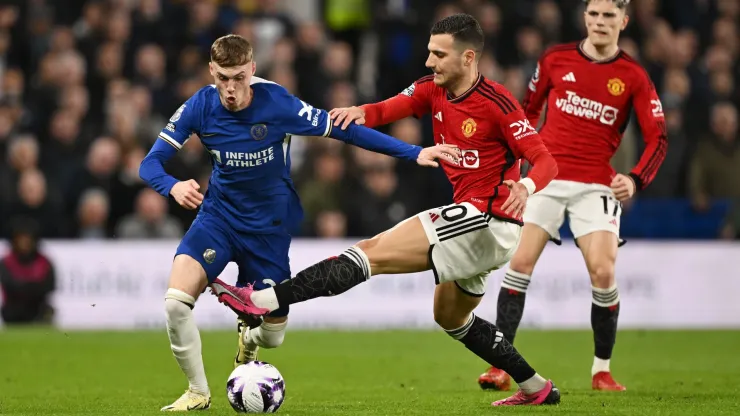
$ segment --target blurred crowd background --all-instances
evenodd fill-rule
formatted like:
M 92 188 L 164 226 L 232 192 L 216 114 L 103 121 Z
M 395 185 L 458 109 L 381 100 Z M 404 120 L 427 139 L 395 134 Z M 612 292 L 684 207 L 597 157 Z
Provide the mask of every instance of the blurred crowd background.
M 578 40 L 584 36 L 581 0 L 219 0 L 5 0 L 0 5 L 0 235 L 8 238 L 17 224 L 35 223 L 35 233 L 44 238 L 176 238 L 183 235 L 195 215 L 147 189 L 138 177 L 138 166 L 172 113 L 194 92 L 213 81 L 206 70 L 211 42 L 225 33 L 238 33 L 250 39 L 256 48 L 257 75 L 277 82 L 312 105 L 328 109 L 380 100 L 396 94 L 429 71 L 424 66 L 429 29 L 435 20 L 453 13 L 465 11 L 478 17 L 488 42 L 479 66 L 484 76 L 502 83 L 521 99 L 540 54 L 552 43 Z M 626 207 L 623 222 L 624 238 L 740 238 L 740 152 L 737 139 L 740 90 L 738 66 L 740 2 L 733 0 L 637 0 L 630 8 L 631 21 L 620 46 L 647 67 L 663 102 L 669 133 L 669 154 L 654 183 Z M 296 235 L 317 237 L 370 236 L 423 209 L 449 203 L 452 192 L 441 170 L 428 170 L 347 146 L 331 139 L 296 138 L 292 152 L 294 177 L 306 210 L 306 221 Z M 179 179 L 196 178 L 206 190 L 211 162 L 196 136 L 192 138 L 166 168 Z M 412 144 L 432 144 L 431 121 L 410 118 L 386 127 L 384 131 Z M 613 163 L 618 172 L 629 172 L 643 148 L 639 127 L 633 119 Z

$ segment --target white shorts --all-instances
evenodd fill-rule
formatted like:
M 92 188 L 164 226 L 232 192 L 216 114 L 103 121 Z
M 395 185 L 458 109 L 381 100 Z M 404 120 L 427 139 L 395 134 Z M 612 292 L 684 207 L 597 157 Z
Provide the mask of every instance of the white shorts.
M 601 184 L 590 184 L 571 181 L 553 180 L 545 188 L 529 197 L 523 216 L 523 222 L 538 225 L 546 231 L 554 242 L 561 244 L 559 230 L 564 221 L 566 210 L 569 220 L 570 227 L 575 239 L 596 231 L 609 231 L 619 237 L 620 218 L 622 210 L 620 202 L 616 200 L 610 188 Z
M 462 203 L 431 209 L 418 214 L 430 244 L 429 259 L 437 284 L 454 281 L 462 291 L 472 296 L 481 296 L 485 293 L 487 276 L 490 272 L 503 266 L 511 259 L 518 244 L 521 233 L 521 225 L 498 220 L 481 212 L 470 203 Z

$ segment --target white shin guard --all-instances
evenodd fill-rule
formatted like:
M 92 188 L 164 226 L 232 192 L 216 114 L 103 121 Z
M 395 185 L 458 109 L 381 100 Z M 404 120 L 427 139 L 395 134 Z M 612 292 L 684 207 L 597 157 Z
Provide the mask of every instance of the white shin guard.
M 181 369 L 188 379 L 190 390 L 207 395 L 209 391 L 201 352 L 202 346 L 199 331 L 196 325 L 192 311 L 195 301 L 193 297 L 182 291 L 169 288 L 165 298 L 165 308 L 168 334 L 172 351 Z

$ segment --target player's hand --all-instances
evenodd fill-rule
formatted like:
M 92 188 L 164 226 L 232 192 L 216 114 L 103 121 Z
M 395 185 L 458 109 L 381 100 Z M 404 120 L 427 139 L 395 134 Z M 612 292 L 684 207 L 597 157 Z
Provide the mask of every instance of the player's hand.
M 617 174 L 612 181 L 610 186 L 612 191 L 617 199 L 617 200 L 621 202 L 630 199 L 634 195 L 635 191 L 635 183 L 632 178 L 626 175 L 621 174 Z
M 345 130 L 353 120 L 355 124 L 360 125 L 365 124 L 365 112 L 362 108 L 355 106 L 352 107 L 336 108 L 329 111 L 329 116 L 331 120 L 334 120 L 333 126 L 338 126 L 341 122 L 341 129 Z
M 524 211 L 529 194 L 528 190 L 524 184 L 510 180 L 506 180 L 502 183 L 509 188 L 510 194 L 509 196 L 502 206 L 502 209 L 506 214 L 518 219 L 521 218 Z
M 203 195 L 199 192 L 200 186 L 195 180 L 191 179 L 189 180 L 179 182 L 172 187 L 170 193 L 179 205 L 187 209 L 192 210 L 200 206 L 203 200 Z
M 419 154 L 417 160 L 418 165 L 428 167 L 438 167 L 440 164 L 435 160 L 440 159 L 445 159 L 454 164 L 458 164 L 461 156 L 460 150 L 457 146 L 445 144 L 424 148 Z

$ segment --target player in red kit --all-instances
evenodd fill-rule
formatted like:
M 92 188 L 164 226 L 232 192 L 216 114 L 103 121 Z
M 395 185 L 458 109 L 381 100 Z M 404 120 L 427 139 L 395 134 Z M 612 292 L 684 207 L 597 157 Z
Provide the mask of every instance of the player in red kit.
M 618 47 L 619 32 L 626 27 L 628 20 L 625 9 L 630 0 L 586 0 L 585 21 L 589 36 L 582 42 L 555 46 L 543 53 L 523 104 L 530 124 L 537 125 L 543 105 L 547 103 L 546 120 L 539 131 L 547 147 L 557 161 L 560 173 L 547 187 L 529 199 L 523 218 L 525 223 L 520 244 L 507 270 L 498 298 L 497 325 L 512 343 L 522 317 L 526 291 L 535 265 L 548 240 L 559 242 L 559 230 L 567 213 L 572 231 L 585 260 L 592 284 L 591 322 L 594 336 L 595 354 L 592 370 L 592 388 L 598 390 L 620 391 L 626 389 L 611 377 L 609 363 L 615 343 L 620 302 L 614 273 L 619 237 L 621 204 L 652 181 L 666 155 L 667 143 L 662 105 L 645 70 Z M 627 174 L 615 173 L 609 162 L 618 147 L 632 109 L 636 113 L 647 146 L 637 165 Z M 480 387 L 504 390 L 509 389 L 509 375 L 494 367 L 479 377 Z
M 260 316 L 276 308 L 318 297 L 338 295 L 376 275 L 408 273 L 433 270 L 437 285 L 434 300 L 434 319 L 448 334 L 491 365 L 505 369 L 519 384 L 520 392 L 493 405 L 534 405 L 559 403 L 560 393 L 552 382 L 541 377 L 508 342 L 494 325 L 472 314 L 484 294 L 487 273 L 505 265 L 512 256 L 519 241 L 522 224 L 520 217 L 528 197 L 548 184 L 557 175 L 557 166 L 516 100 L 500 85 L 481 76 L 478 71 L 478 61 L 483 48 L 483 33 L 477 21 L 469 15 L 459 14 L 440 20 L 431 30 L 427 65 L 435 74 L 420 79 L 400 94 L 383 102 L 357 107 L 332 110 L 335 128 L 345 127 L 353 122 L 373 127 L 414 115 L 432 114 L 435 143 L 458 146 L 461 157 L 455 161 L 439 161 L 454 187 L 454 204 L 425 211 L 400 223 L 393 228 L 371 239 L 360 242 L 337 257 L 327 259 L 301 272 L 287 283 L 265 290 L 239 289 L 219 282 L 212 288 L 220 300 L 239 313 Z M 521 180 L 518 160 L 523 157 L 535 166 L 528 178 Z M 380 300 L 377 308 L 384 308 Z

